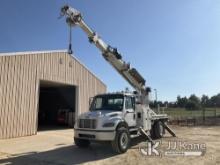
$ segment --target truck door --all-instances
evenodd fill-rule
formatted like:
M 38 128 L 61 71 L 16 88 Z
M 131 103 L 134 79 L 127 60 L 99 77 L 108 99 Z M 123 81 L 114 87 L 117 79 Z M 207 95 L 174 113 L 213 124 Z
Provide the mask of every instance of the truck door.
M 129 127 L 131 127 L 136 126 L 136 122 L 135 109 L 135 103 L 134 98 L 130 96 L 126 96 L 125 99 L 125 110 L 124 112 L 125 120 L 127 123 Z

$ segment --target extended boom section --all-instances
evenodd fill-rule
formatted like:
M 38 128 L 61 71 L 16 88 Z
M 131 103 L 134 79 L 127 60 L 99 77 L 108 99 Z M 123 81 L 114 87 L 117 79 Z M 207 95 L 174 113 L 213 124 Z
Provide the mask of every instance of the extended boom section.
M 145 88 L 145 80 L 135 68 L 130 68 L 130 63 L 126 63 L 122 58 L 121 54 L 117 51 L 117 49 L 112 47 L 104 42 L 98 34 L 91 29 L 84 21 L 80 12 L 75 9 L 68 6 L 64 6 L 61 10 L 61 14 L 66 17 L 66 21 L 70 27 L 77 25 L 80 26 L 87 35 L 91 43 L 95 44 L 96 47 L 101 51 L 103 56 L 118 72 L 122 77 L 126 79 L 133 88 L 139 93 L 140 101 L 142 104 L 149 105 L 149 101 L 148 96 L 149 88 Z

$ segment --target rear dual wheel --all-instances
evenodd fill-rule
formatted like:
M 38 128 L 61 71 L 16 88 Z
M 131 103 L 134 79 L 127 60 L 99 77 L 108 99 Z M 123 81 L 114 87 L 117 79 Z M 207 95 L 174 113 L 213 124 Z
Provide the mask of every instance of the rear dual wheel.
M 159 139 L 163 137 L 165 131 L 164 130 L 163 123 L 160 121 L 156 121 L 153 125 L 151 131 L 150 130 L 151 136 L 151 137 L 155 139 Z

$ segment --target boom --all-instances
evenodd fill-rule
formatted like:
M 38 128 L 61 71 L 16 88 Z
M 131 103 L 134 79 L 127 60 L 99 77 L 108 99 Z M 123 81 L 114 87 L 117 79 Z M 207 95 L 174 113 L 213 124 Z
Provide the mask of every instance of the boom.
M 81 27 L 83 31 L 87 34 L 88 37 L 90 42 L 94 44 L 101 52 L 106 61 L 110 63 L 118 72 L 122 77 L 126 79 L 128 83 L 138 91 L 140 98 L 141 103 L 147 105 L 149 105 L 148 93 L 150 92 L 150 88 L 145 87 L 145 80 L 135 68 L 130 68 L 130 63 L 126 63 L 122 58 L 121 54 L 117 51 L 117 49 L 112 47 L 104 42 L 99 35 L 90 28 L 84 21 L 80 12 L 73 8 L 67 5 L 66 5 L 61 8 L 61 14 L 62 16 L 66 16 L 66 21 L 70 27 L 77 25 Z

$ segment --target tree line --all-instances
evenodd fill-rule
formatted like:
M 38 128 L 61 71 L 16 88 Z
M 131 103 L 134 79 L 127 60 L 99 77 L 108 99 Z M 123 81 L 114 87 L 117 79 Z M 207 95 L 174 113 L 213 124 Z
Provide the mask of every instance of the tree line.
M 177 108 L 175 107 L 185 108 L 190 110 L 194 110 L 201 109 L 203 107 L 220 107 L 220 93 L 211 97 L 209 97 L 206 95 L 202 95 L 202 97 L 199 97 L 194 94 L 193 94 L 188 97 L 180 97 L 182 96 L 178 95 L 176 101 L 172 102 L 164 101 L 166 102 L 158 101 L 152 101 L 150 104 L 151 107 L 155 108 L 159 105 L 161 107 L 172 107 Z

